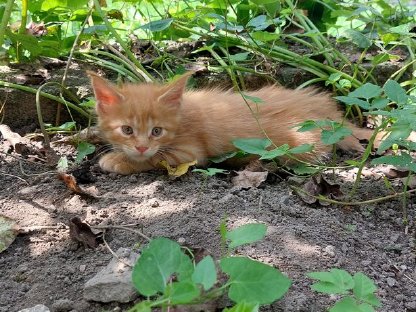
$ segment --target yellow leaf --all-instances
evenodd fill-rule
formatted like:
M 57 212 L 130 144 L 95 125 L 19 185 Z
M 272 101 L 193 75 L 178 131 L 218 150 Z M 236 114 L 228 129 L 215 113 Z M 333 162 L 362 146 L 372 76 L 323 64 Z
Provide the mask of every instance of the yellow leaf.
M 166 160 L 162 160 L 159 164 L 168 170 L 168 175 L 172 176 L 177 177 L 184 175 L 188 171 L 189 167 L 194 165 L 198 162 L 196 160 L 178 165 L 177 167 L 173 167 L 168 164 Z

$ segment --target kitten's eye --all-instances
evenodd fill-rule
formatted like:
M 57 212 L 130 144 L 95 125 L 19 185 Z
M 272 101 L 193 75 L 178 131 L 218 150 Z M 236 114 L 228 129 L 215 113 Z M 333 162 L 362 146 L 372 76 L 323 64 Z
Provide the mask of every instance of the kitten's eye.
M 123 134 L 128 135 L 132 135 L 133 133 L 133 128 L 129 126 L 125 125 L 124 124 L 121 128 L 121 129 L 123 133 Z
M 162 128 L 160 127 L 154 127 L 152 130 L 152 135 L 156 137 L 160 136 L 162 133 Z

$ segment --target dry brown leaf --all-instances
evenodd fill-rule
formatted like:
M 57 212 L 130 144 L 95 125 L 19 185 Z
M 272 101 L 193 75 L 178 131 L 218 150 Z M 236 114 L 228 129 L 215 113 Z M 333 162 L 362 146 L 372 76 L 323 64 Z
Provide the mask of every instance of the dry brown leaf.
M 322 175 L 316 175 L 318 176 L 313 176 L 307 180 L 305 184 L 301 187 L 303 191 L 298 191 L 297 193 L 305 203 L 312 204 L 319 202 L 323 206 L 329 205 L 329 203 L 325 201 L 320 200 L 314 197 L 323 196 L 330 199 L 340 199 L 343 195 L 339 184 L 332 184 L 327 181 Z
M 71 238 L 75 241 L 84 245 L 84 247 L 96 248 L 98 246 L 97 237 L 92 231 L 89 225 L 81 221 L 80 217 L 75 217 L 70 220 L 69 225 L 69 234 Z
M 18 234 L 19 233 L 19 229 L 15 220 L 12 219 L 5 216 L 0 215 L 0 253 L 8 248 L 12 243 Z
M 233 177 L 232 179 L 232 183 L 237 187 L 242 188 L 246 188 L 257 187 L 263 182 L 266 180 L 268 173 L 267 171 L 259 172 L 254 172 L 246 170 L 242 170 L 237 172 L 237 176 Z
M 75 178 L 72 174 L 62 173 L 58 173 L 58 178 L 62 180 L 71 191 L 82 196 L 85 196 L 94 198 L 98 198 L 98 190 L 94 186 L 87 188 L 80 186 L 77 182 Z

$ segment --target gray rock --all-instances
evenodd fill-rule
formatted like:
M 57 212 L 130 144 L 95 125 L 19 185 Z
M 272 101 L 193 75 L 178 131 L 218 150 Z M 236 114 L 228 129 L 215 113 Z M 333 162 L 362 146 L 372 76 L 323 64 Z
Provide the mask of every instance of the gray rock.
M 131 278 L 132 271 L 132 267 L 139 255 L 126 248 L 121 248 L 116 252 L 122 261 L 115 258 L 112 259 L 109 264 L 85 284 L 84 289 L 84 299 L 93 301 L 104 302 L 112 302 L 112 301 L 125 303 L 133 300 L 138 296 L 137 292 L 133 286 Z M 126 265 L 127 262 L 130 266 Z
M 74 305 L 72 301 L 68 299 L 59 299 L 52 304 L 52 307 L 53 311 L 58 312 L 65 312 L 70 311 L 73 309 L 73 305 Z
M 49 308 L 44 305 L 40 304 L 37 305 L 33 307 L 20 310 L 17 312 L 50 312 Z

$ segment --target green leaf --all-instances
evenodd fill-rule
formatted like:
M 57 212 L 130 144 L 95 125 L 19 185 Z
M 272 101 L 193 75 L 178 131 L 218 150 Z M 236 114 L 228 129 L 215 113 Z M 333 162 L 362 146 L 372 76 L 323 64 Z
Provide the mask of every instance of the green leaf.
M 251 32 L 250 34 L 253 39 L 258 41 L 265 42 L 273 41 L 277 40 L 280 36 L 279 34 L 262 31 L 253 31 L 255 32 Z
M 269 139 L 253 138 L 247 138 L 243 139 L 237 139 L 232 141 L 233 145 L 239 149 L 247 153 L 252 154 L 262 155 L 266 150 L 266 148 L 270 146 L 272 143 Z
M 288 144 L 284 144 L 272 150 L 268 150 L 264 151 L 261 155 L 260 160 L 270 160 L 287 154 L 290 148 Z
M 220 265 L 223 271 L 231 277 L 228 281 L 230 285 L 228 293 L 229 298 L 235 302 L 243 302 L 243 301 L 261 304 L 270 304 L 280 298 L 286 293 L 292 283 L 289 279 L 276 269 L 265 264 L 243 257 L 229 257 L 221 260 Z
M 185 304 L 190 302 L 201 294 L 197 286 L 193 282 L 189 281 L 183 281 L 181 282 L 175 282 L 167 285 L 165 292 L 165 297 L 169 299 L 169 302 L 173 305 L 181 304 Z
M 369 109 L 370 107 L 370 105 L 368 101 L 365 101 L 354 97 L 346 96 L 338 96 L 334 98 L 348 105 L 357 105 L 362 108 L 365 109 Z
M 351 297 L 345 297 L 337 302 L 333 307 L 328 310 L 331 312 L 360 312 L 359 307 L 356 301 Z
M 351 39 L 354 44 L 363 49 L 369 48 L 372 44 L 371 40 L 368 39 L 365 35 L 358 31 L 353 29 L 347 29 L 346 32 L 347 36 Z
M 163 19 L 155 21 L 152 21 L 146 24 L 141 26 L 140 28 L 144 30 L 149 30 L 152 32 L 158 32 L 167 29 L 172 23 L 174 19 L 173 18 L 169 18 L 167 19 Z
M 359 273 L 354 274 L 353 278 L 354 280 L 354 285 L 353 292 L 356 298 L 360 299 L 361 300 L 366 297 L 366 296 L 375 292 L 377 288 L 372 280 L 361 272 L 357 272 Z
M 390 58 L 390 54 L 386 53 L 382 53 L 375 56 L 374 57 L 371 62 L 373 66 L 374 65 L 377 65 L 385 62 L 389 60 Z
M 368 100 L 369 99 L 375 97 L 377 97 L 381 95 L 383 91 L 381 87 L 378 86 L 371 83 L 366 83 L 352 92 L 349 93 L 348 96 L 349 97 L 363 98 Z
M 382 305 L 380 301 L 375 294 L 371 293 L 373 294 L 369 294 L 361 299 L 364 303 L 368 304 L 375 307 L 381 307 Z
M 244 99 L 248 101 L 252 101 L 254 103 L 259 104 L 264 102 L 261 98 L 252 96 L 242 93 L 241 94 Z
M 310 131 L 315 129 L 320 128 L 316 121 L 310 120 L 308 120 L 296 125 L 296 127 L 301 127 L 296 131 L 301 132 L 305 132 Z
M 342 74 L 337 72 L 336 73 L 332 73 L 327 79 L 325 83 L 325 85 L 334 84 L 342 77 Z
M 225 312 L 258 312 L 259 310 L 259 305 L 256 303 L 239 302 L 239 303 L 234 306 L 231 308 L 226 308 L 222 311 Z
M 151 310 L 152 302 L 148 301 L 141 301 L 130 309 L 129 312 L 151 312 Z
M 190 275 L 193 271 L 193 266 L 190 259 L 181 250 L 180 245 L 166 238 L 156 238 L 149 243 L 148 247 L 143 250 L 142 254 L 134 266 L 132 276 L 132 280 L 135 287 L 143 296 L 152 296 L 159 292 L 163 292 L 172 274 L 179 273 L 179 279 L 183 279 L 186 275 Z
M 301 154 L 305 153 L 310 152 L 313 150 L 314 146 L 315 145 L 311 144 L 306 143 L 301 145 L 300 145 L 290 149 L 289 152 L 292 154 Z
M 84 141 L 81 141 L 77 147 L 77 154 L 75 162 L 78 163 L 80 163 L 84 158 L 86 156 L 95 152 L 95 147 L 94 145 Z
M 229 55 L 229 58 L 234 61 L 237 62 L 247 60 L 248 56 L 251 53 L 249 52 L 241 52 L 243 53 L 238 53 L 231 55 Z
M 269 20 L 267 20 L 267 16 L 265 15 L 259 15 L 250 20 L 247 24 L 246 27 L 251 27 L 255 29 L 253 30 L 260 31 L 266 29 L 266 28 L 272 24 L 273 23 Z
M 63 7 L 61 8 L 67 7 L 67 0 L 48 0 L 42 2 L 41 10 L 44 11 L 48 11 L 54 9 L 58 7 Z
M 307 175 L 316 173 L 321 170 L 320 169 L 316 167 L 307 166 L 306 164 L 300 163 L 294 166 L 290 166 L 290 169 L 294 171 L 296 175 Z
M 192 281 L 196 283 L 202 284 L 205 291 L 209 290 L 216 282 L 217 280 L 217 276 L 215 264 L 213 259 L 211 256 L 207 256 L 201 260 L 195 267 L 195 269 L 192 275 Z
M 199 168 L 192 170 L 192 172 L 198 172 L 203 174 L 207 176 L 213 176 L 219 173 L 226 174 L 227 174 L 230 172 L 224 169 L 211 168 L 203 169 L 197 169 Z
M 307 274 L 308 277 L 320 281 L 314 284 L 310 287 L 314 290 L 320 292 L 332 294 L 344 294 L 354 287 L 354 281 L 352 277 L 349 273 L 344 270 L 336 269 L 332 269 L 328 272 L 312 272 Z
M 227 232 L 226 238 L 230 240 L 229 248 L 235 248 L 242 245 L 252 243 L 260 240 L 264 238 L 267 229 L 266 225 L 257 223 L 253 223 L 251 224 L 247 224 L 239 227 L 233 230 Z
M 402 24 L 398 26 L 388 28 L 390 29 L 388 30 L 392 33 L 403 35 L 408 35 L 410 31 L 414 26 L 412 23 L 408 23 L 406 24 Z
M 398 167 L 406 168 L 411 164 L 413 160 L 411 156 L 410 155 L 406 153 L 402 153 L 401 155 L 390 155 L 382 156 L 372 160 L 371 163 L 374 164 L 387 164 L 392 165 Z
M 352 84 L 350 80 L 346 79 L 341 79 L 340 81 L 339 79 L 339 84 L 341 88 L 348 89 L 350 89 L 352 86 Z
M 394 102 L 395 102 L 399 104 L 406 104 L 408 99 L 408 96 L 405 91 L 400 85 L 400 84 L 393 80 L 389 80 L 385 83 L 384 87 L 384 90 L 388 98 Z
M 346 137 L 351 135 L 352 134 L 352 130 L 341 126 L 342 127 L 337 127 L 334 129 L 327 130 L 327 129 L 322 130 L 321 137 L 322 142 L 327 145 L 331 145 L 336 143 L 340 141 Z
M 371 104 L 371 108 L 374 109 L 386 109 L 390 101 L 388 99 L 382 98 L 376 98 L 372 100 Z

